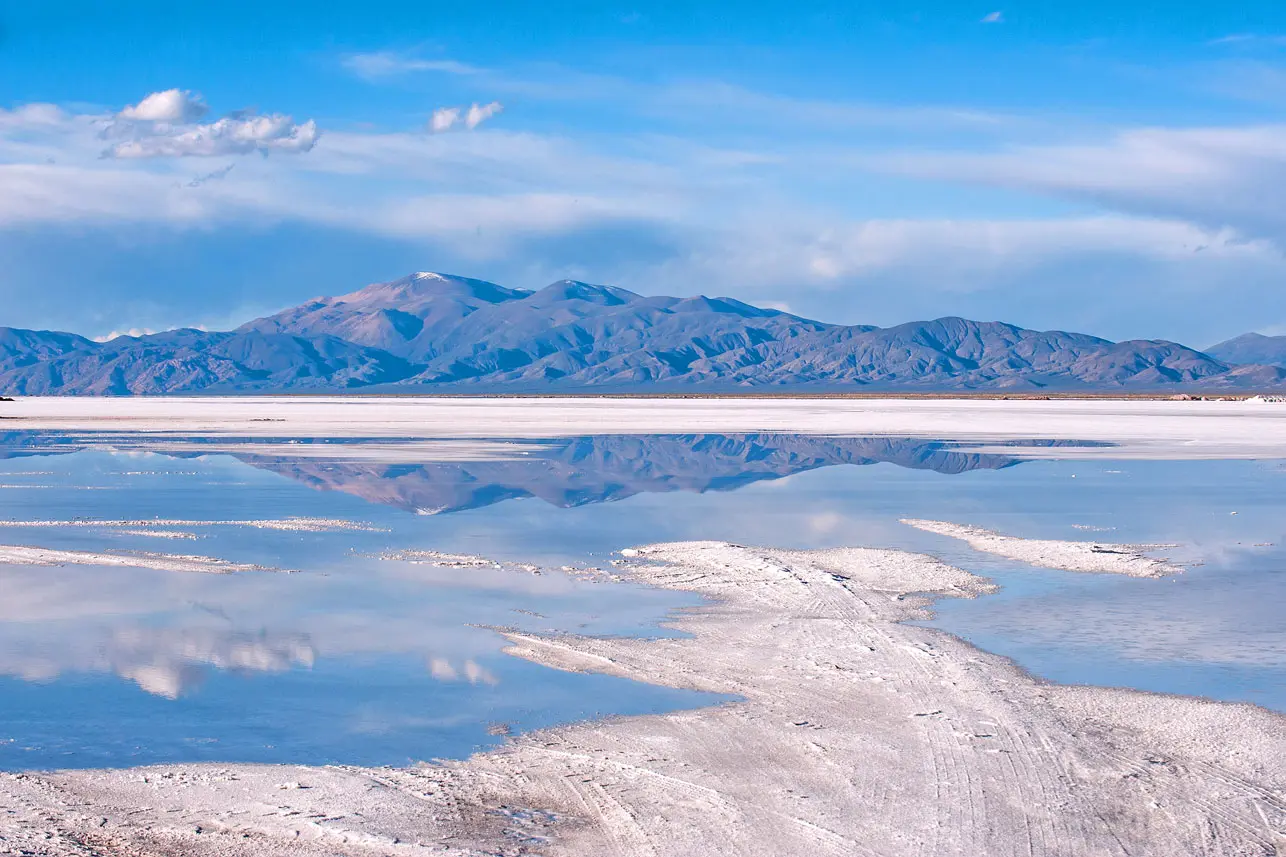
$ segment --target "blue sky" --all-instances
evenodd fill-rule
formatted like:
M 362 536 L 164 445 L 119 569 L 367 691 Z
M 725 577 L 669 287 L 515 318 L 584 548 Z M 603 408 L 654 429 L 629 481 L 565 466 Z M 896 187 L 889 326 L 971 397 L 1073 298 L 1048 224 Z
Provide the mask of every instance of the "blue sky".
M 188 325 L 222 328 L 306 299 L 421 270 L 440 270 L 531 288 L 567 276 L 659 294 L 725 294 L 827 320 L 881 324 L 953 314 L 1111 336 L 1176 338 L 1200 347 L 1249 329 L 1286 333 L 1286 4 L 1153 2 L 689 3 L 157 3 L 0 3 L 0 325 L 71 329 L 91 335 Z

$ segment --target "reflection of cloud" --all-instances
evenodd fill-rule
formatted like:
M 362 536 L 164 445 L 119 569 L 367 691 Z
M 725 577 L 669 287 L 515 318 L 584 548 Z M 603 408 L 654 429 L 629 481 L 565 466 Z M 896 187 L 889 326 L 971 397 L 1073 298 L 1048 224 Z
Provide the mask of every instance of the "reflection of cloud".
M 810 529 L 815 533 L 823 535 L 832 533 L 844 523 L 843 517 L 835 512 L 822 512 L 811 516 L 808 520 Z
M 464 680 L 473 685 L 483 684 L 494 686 L 500 681 L 489 671 L 471 659 L 466 659 L 459 669 L 452 665 L 450 661 L 441 657 L 434 657 L 429 660 L 428 667 L 431 676 L 439 681 L 448 682 Z
M 447 659 L 439 657 L 435 657 L 430 660 L 429 665 L 430 674 L 436 679 L 440 681 L 453 681 L 458 678 L 458 674 Z
M 317 655 L 307 635 L 240 632 L 221 628 L 161 628 L 132 625 L 109 631 L 106 641 L 100 636 L 102 631 L 73 640 L 63 635 L 57 644 L 37 647 L 41 653 L 17 651 L 0 651 L 0 671 L 29 681 L 48 682 L 67 672 L 109 672 L 131 681 L 148 693 L 173 699 L 200 683 L 209 669 L 237 672 L 282 672 L 295 668 L 311 668 Z
M 204 676 L 204 671 L 192 664 L 154 664 L 126 667 L 117 671 L 119 675 L 134 682 L 143 690 L 148 693 L 170 699 L 177 699 L 184 691 L 198 685 Z
M 117 630 L 106 648 L 106 657 L 116 674 L 134 681 L 147 692 L 175 699 L 186 689 L 198 683 L 206 672 L 203 667 L 226 671 L 249 672 L 283 672 L 296 667 L 312 668 L 315 660 L 315 652 L 307 636 L 239 632 L 210 628 L 165 629 L 133 627 Z
M 593 616 L 612 617 L 603 631 L 642 624 L 659 618 L 674 597 L 633 587 L 584 583 L 557 572 L 538 575 L 491 569 L 445 569 L 344 554 L 327 569 L 342 565 L 343 574 L 297 576 L 271 575 L 238 578 L 219 575 L 176 575 L 164 572 L 70 566 L 55 569 L 11 567 L 0 577 L 0 674 L 40 683 L 73 673 L 117 674 L 165 697 L 178 695 L 212 670 L 263 674 L 310 667 L 315 661 L 387 655 L 404 656 L 424 666 L 443 680 L 491 686 L 498 678 L 481 665 L 483 657 L 497 652 L 502 644 L 494 634 L 474 626 L 512 624 L 514 605 L 533 606 L 555 597 L 557 606 L 543 609 L 555 627 L 576 628 Z
M 1132 590 L 1129 584 L 1073 590 L 1012 599 L 979 601 L 963 607 L 946 606 L 939 627 L 977 639 L 981 637 L 1059 657 L 1070 651 L 1091 652 L 1142 663 L 1196 663 L 1225 665 L 1230 667 L 1280 669 L 1286 662 L 1286 627 L 1271 591 L 1257 594 L 1254 574 L 1231 572 L 1198 580 L 1146 581 L 1143 590 Z M 1238 580 L 1228 580 L 1229 574 L 1237 574 Z

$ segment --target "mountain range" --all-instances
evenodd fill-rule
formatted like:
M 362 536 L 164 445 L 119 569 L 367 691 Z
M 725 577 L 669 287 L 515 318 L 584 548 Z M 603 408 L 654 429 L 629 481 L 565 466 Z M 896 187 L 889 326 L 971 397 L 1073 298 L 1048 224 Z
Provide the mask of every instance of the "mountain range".
M 419 273 L 334 298 L 320 298 L 223 332 L 182 329 L 100 342 L 69 333 L 0 328 L 0 393 L 15 395 L 122 395 L 309 391 L 436 392 L 449 393 L 636 392 L 1040 390 L 1259 390 L 1286 387 L 1286 336 L 1270 347 L 1243 336 L 1204 352 L 1159 339 L 1113 342 L 1081 333 L 1027 330 L 1010 324 L 946 318 L 885 328 L 825 323 L 727 298 L 643 296 L 623 289 L 564 280 L 535 291 L 511 289 L 484 281 L 435 273 Z

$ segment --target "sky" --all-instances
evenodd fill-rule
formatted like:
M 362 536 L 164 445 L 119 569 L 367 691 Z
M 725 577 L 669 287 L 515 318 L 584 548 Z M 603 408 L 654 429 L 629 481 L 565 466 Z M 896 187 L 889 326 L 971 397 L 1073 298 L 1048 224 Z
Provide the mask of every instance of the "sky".
M 530 289 L 567 277 L 655 294 L 728 296 L 832 322 L 885 325 L 951 315 L 1124 338 L 1167 338 L 1202 347 L 1247 331 L 1286 332 L 1286 3 L 927 0 L 920 2 L 390 2 L 70 2 L 0 1 L 0 325 L 73 331 L 92 336 L 193 325 L 220 330 L 320 295 L 338 295 L 419 270 L 454 273 Z

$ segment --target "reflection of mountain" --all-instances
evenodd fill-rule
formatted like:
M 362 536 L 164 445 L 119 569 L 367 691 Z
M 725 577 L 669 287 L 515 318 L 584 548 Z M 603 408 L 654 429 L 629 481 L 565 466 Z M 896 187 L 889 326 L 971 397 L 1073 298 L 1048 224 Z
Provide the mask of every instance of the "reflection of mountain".
M 144 435 L 41 434 L 18 432 L 0 435 L 0 458 L 69 453 L 100 446 L 153 451 L 177 458 L 200 457 L 199 447 L 208 443 L 215 452 L 235 446 L 234 457 L 254 467 L 286 476 L 318 489 L 342 491 L 369 501 L 430 515 L 479 508 L 510 499 L 538 498 L 558 507 L 572 507 L 623 499 L 640 493 L 725 491 L 828 466 L 884 463 L 947 474 L 999 469 L 1019 463 L 1022 458 L 999 454 L 958 452 L 948 441 L 892 437 L 845 437 L 774 434 L 607 435 L 543 439 L 515 457 L 436 461 L 413 464 L 380 462 L 358 452 L 366 442 L 330 440 L 324 459 L 303 453 L 311 445 L 304 439 L 184 437 L 182 452 Z M 1012 446 L 1084 446 L 1087 442 L 1066 440 L 1011 441 Z M 300 456 L 279 454 L 288 443 L 296 443 Z M 346 447 L 355 450 L 351 458 L 336 450 Z M 495 441 L 511 453 L 512 441 Z M 261 444 L 263 454 L 252 451 Z
M 520 459 L 389 464 L 282 458 L 240 453 L 236 456 L 250 465 L 291 477 L 318 489 L 343 491 L 369 501 L 431 514 L 478 508 L 509 499 L 536 497 L 558 507 L 571 507 L 623 499 L 640 493 L 724 491 L 813 469 L 842 464 L 864 465 L 884 462 L 910 468 L 953 474 L 980 469 L 998 469 L 1018 463 L 1019 459 L 1001 455 L 955 452 L 944 442 L 902 438 L 850 438 L 771 434 L 703 435 L 595 436 L 542 441 L 543 450 Z

